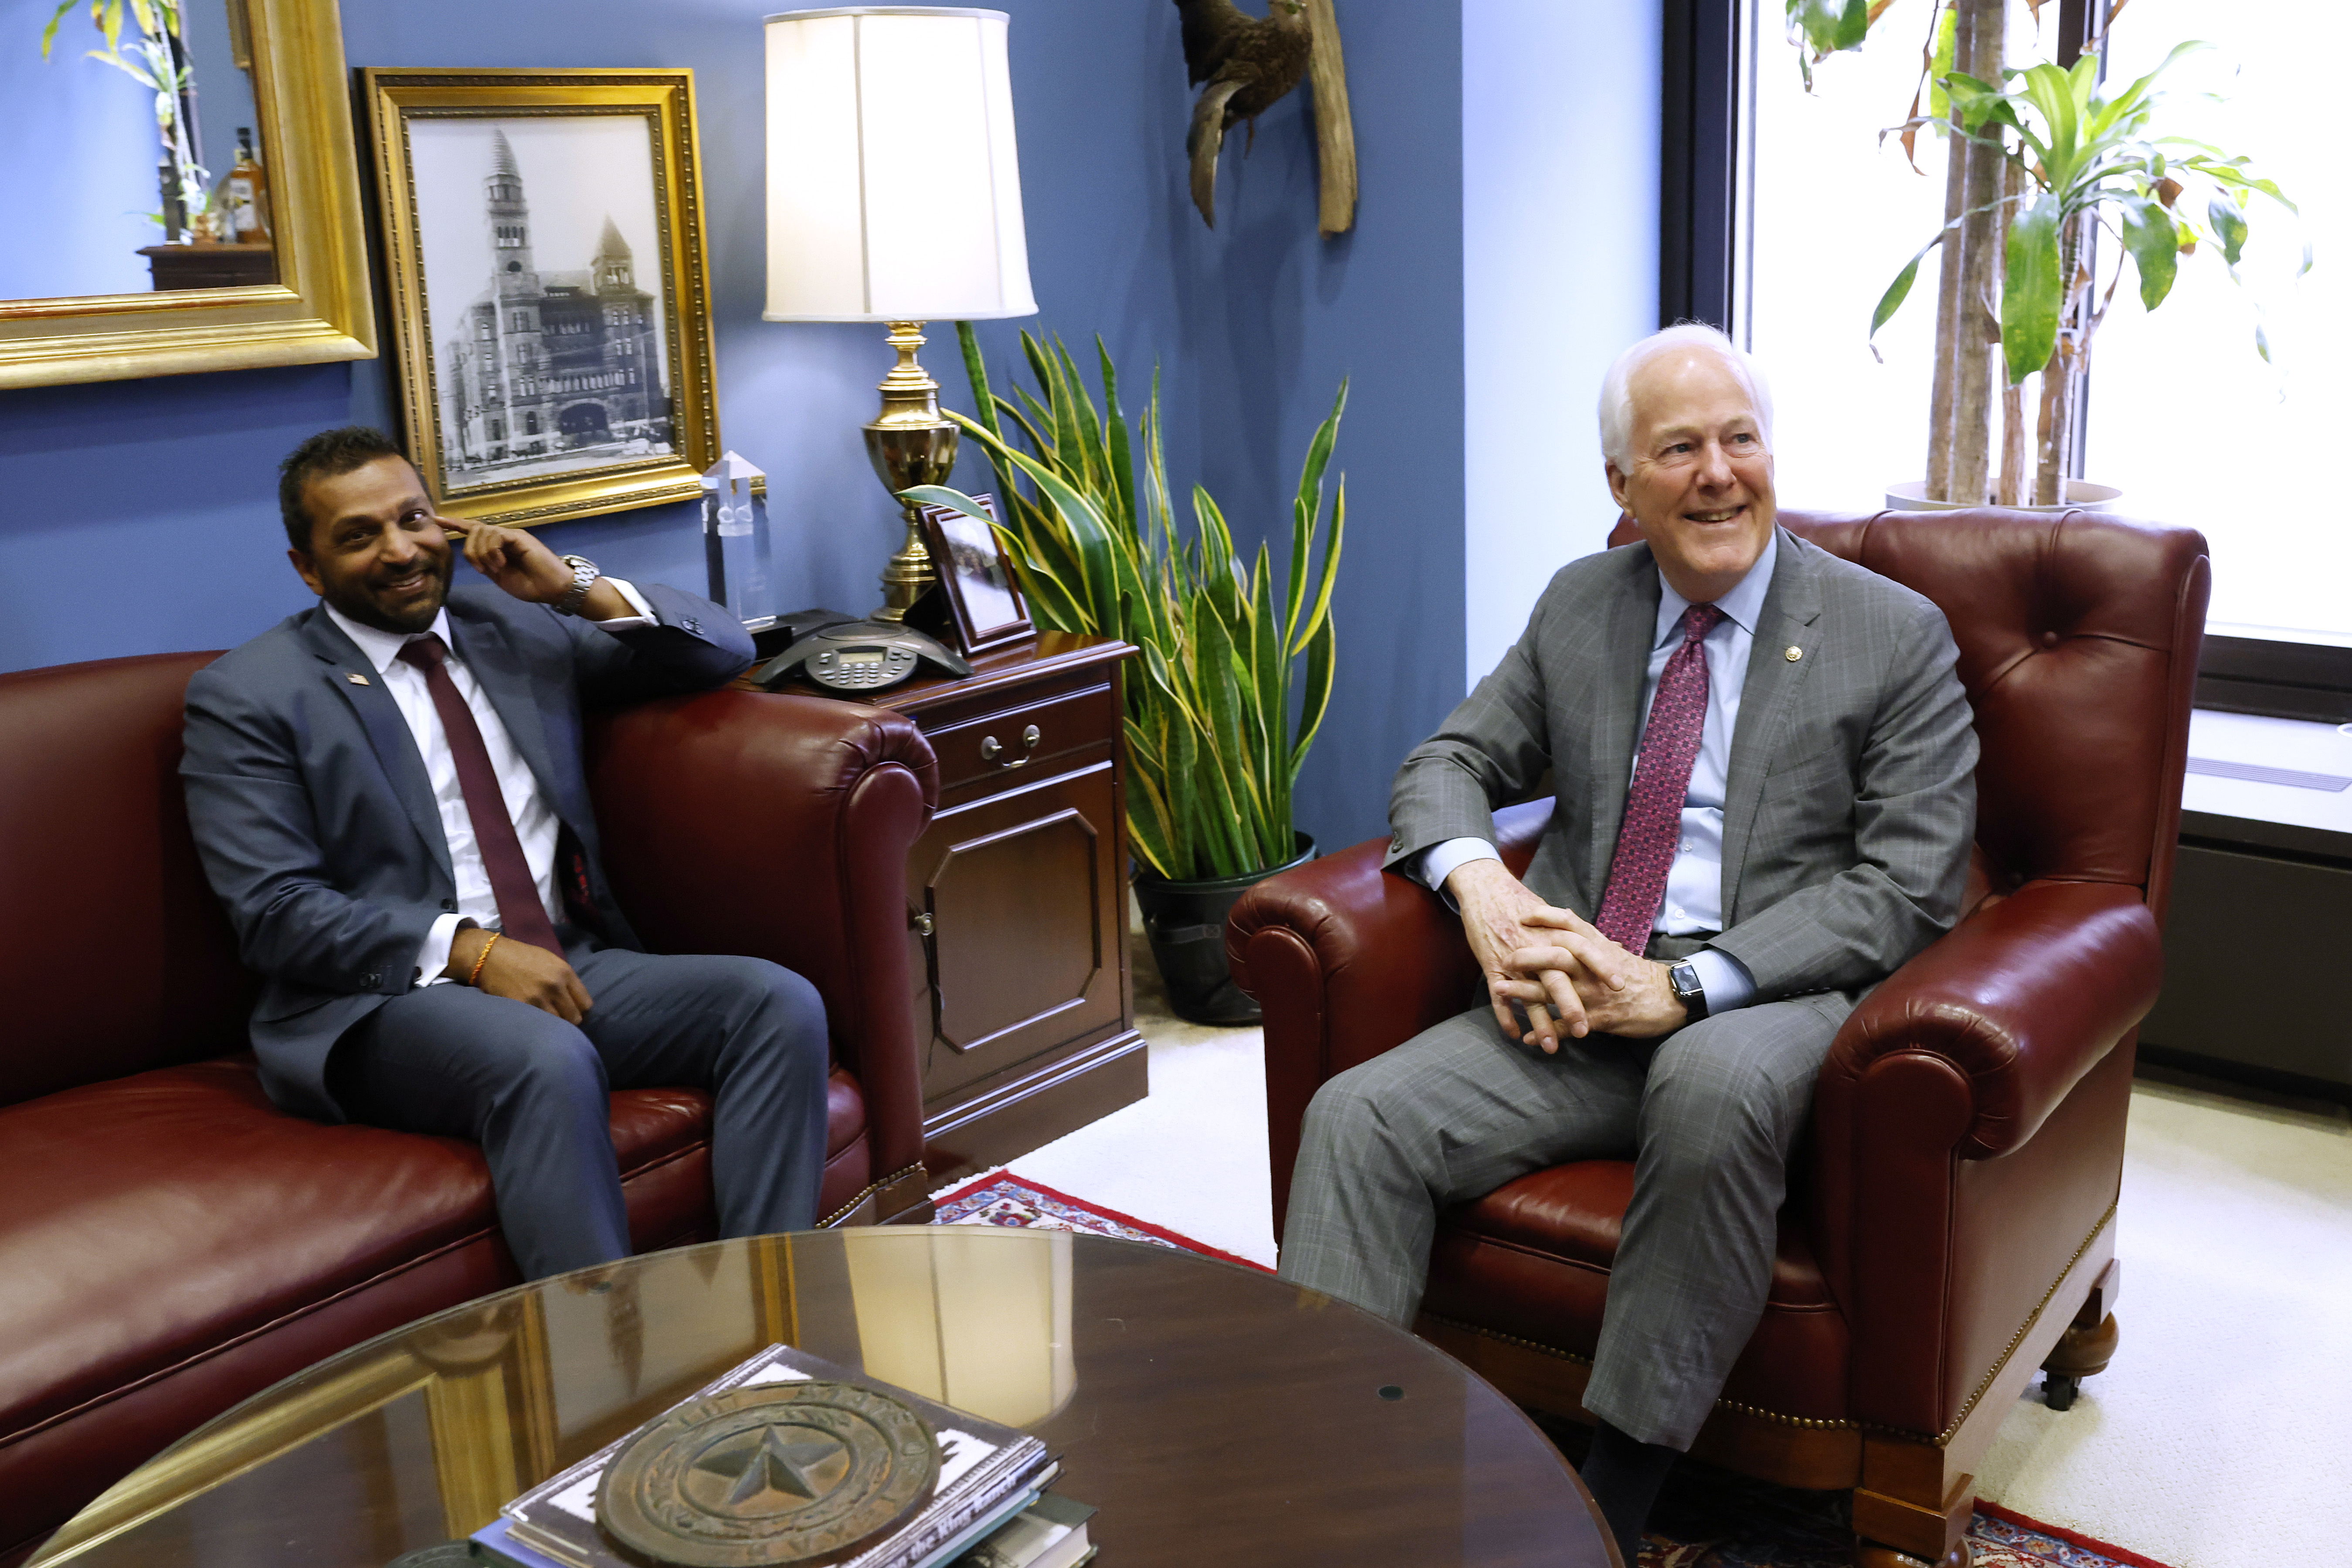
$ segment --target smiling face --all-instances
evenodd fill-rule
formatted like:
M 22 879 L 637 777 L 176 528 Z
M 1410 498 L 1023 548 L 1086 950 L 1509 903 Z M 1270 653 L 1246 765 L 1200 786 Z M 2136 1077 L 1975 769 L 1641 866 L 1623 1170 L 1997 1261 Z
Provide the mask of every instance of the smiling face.
M 412 634 L 428 629 L 444 604 L 454 567 L 453 554 L 416 472 L 404 458 L 381 457 L 344 474 L 312 478 L 303 489 L 303 510 L 310 521 L 310 549 L 290 549 L 288 555 L 306 584 L 328 604 L 359 623 L 390 632 Z
M 1636 368 L 1627 382 L 1633 413 L 1625 470 L 1610 463 L 1606 470 L 1613 496 L 1639 527 L 1669 584 L 1692 603 L 1711 603 L 1738 584 L 1761 554 L 1777 521 L 1772 458 L 1750 388 L 1731 362 L 1705 345 L 1675 345 L 1654 354 Z

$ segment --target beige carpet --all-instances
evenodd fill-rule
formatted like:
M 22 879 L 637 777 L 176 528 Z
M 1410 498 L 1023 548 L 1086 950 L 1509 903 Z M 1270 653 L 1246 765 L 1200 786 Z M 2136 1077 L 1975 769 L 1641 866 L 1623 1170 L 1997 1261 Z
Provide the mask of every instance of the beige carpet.
M 2121 1345 L 2115 1363 L 2063 1415 L 2029 1394 L 2008 1416 L 1978 1485 L 1983 1498 L 2182 1568 L 2242 1568 L 2352 1563 L 2352 1122 L 2340 1109 L 2219 1094 L 2184 1080 L 2143 1079 L 2135 1089 L 2119 1223 Z M 1273 1264 L 1260 1037 L 1255 1029 L 1206 1029 L 1148 1010 L 1151 1096 L 1013 1163 L 1019 1173 L 1257 1261 Z M 1139 979 L 1139 1007 L 1157 1005 L 1146 960 Z

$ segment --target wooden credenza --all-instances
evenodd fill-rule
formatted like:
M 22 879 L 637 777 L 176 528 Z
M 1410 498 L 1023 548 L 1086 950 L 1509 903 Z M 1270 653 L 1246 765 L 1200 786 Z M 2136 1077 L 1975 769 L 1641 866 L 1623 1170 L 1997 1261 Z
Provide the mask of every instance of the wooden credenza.
M 923 677 L 867 700 L 914 718 L 938 754 L 940 794 L 937 816 L 911 852 L 907 873 L 910 954 L 923 1071 L 928 1171 L 934 1186 L 1013 1159 L 1148 1093 L 1146 1043 L 1137 1031 L 1127 957 L 1125 788 L 1120 689 L 1122 663 L 1136 649 L 1118 640 L 1048 632 L 1017 647 L 973 658 L 974 674 L 961 680 Z

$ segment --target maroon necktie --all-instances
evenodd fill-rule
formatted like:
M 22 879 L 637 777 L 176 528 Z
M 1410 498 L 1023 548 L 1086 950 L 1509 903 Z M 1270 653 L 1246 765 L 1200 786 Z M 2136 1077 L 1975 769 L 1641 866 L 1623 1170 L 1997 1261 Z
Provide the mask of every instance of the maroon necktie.
M 446 668 L 446 648 L 437 635 L 428 634 L 404 644 L 397 657 L 423 672 L 451 751 L 475 840 L 495 897 L 503 934 L 562 956 L 562 947 L 541 901 L 476 719 Z
M 1654 693 L 1596 928 L 1631 953 L 1643 953 L 1664 898 L 1669 872 L 1678 847 L 1683 811 L 1706 714 L 1710 684 L 1701 639 L 1726 616 L 1713 605 L 1692 605 L 1683 616 L 1684 640 L 1666 663 Z

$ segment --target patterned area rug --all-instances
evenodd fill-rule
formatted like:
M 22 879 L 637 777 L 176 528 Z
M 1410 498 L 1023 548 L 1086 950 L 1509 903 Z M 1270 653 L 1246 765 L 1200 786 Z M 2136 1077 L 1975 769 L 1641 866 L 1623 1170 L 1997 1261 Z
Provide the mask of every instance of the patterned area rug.
M 1851 1561 L 1847 1494 L 1810 1492 L 1780 1488 L 1685 1459 L 1669 1476 L 1644 1542 L 1640 1568 L 1847 1568 Z M 937 1223 L 1067 1229 L 1187 1250 L 1265 1271 L 1262 1267 L 1131 1215 L 1105 1208 L 1007 1172 L 977 1179 L 939 1199 Z M 2156 1561 L 1979 1501 L 1969 1535 L 1974 1568 L 2167 1568 Z M 1586 1429 L 1538 1413 L 1536 1422 L 1574 1463 L 1582 1460 Z
M 1140 1219 L 1085 1201 L 1005 1171 L 976 1180 L 938 1199 L 935 1223 L 1069 1230 L 1149 1243 L 1210 1257 L 1263 1272 L 1271 1272 L 1260 1265 Z

